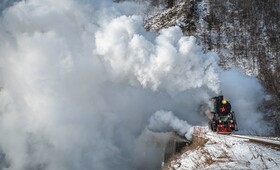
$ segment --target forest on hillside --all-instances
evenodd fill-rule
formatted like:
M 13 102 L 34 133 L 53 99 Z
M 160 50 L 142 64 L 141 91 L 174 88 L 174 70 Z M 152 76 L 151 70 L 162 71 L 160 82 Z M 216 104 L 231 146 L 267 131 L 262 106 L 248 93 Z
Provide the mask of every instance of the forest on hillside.
M 220 60 L 220 65 L 227 69 L 233 67 L 237 67 L 243 69 L 246 73 L 257 77 L 261 82 L 270 96 L 270 100 L 267 101 L 260 107 L 268 112 L 267 118 L 275 122 L 276 130 L 280 135 L 280 53 L 279 49 L 280 37 L 280 0 L 269 0 L 265 1 L 259 0 L 173 0 L 152 0 L 152 4 L 156 6 L 163 3 L 165 7 L 165 14 L 159 14 L 148 19 L 145 25 L 148 30 L 155 31 L 159 31 L 160 29 L 175 25 L 179 25 L 183 31 L 185 35 L 191 35 L 196 37 L 199 43 L 203 45 L 205 51 L 215 51 L 219 54 Z M 153 24 L 158 26 L 153 28 Z M 160 25 L 158 21 L 162 22 Z

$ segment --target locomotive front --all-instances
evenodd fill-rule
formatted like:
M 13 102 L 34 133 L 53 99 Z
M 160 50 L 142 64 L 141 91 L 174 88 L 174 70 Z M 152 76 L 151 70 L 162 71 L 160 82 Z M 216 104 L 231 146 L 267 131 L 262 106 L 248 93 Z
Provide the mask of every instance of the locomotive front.
M 231 105 L 229 101 L 225 100 L 223 96 L 216 96 L 218 97 L 213 97 L 212 100 L 214 100 L 214 109 L 211 113 L 211 118 L 209 122 L 210 129 L 220 134 L 229 134 L 233 132 L 234 130 L 236 131 L 238 130 L 236 121 L 235 114 L 231 109 Z

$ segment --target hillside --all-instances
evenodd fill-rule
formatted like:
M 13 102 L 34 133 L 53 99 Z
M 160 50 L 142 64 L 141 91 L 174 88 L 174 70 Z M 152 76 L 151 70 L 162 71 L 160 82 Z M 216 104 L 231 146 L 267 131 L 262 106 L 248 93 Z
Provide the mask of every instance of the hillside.
M 280 22 L 279 18 L 280 14 L 280 1 L 276 1 L 270 0 L 266 2 L 259 0 L 238 1 L 224 0 L 176 0 L 170 5 L 166 4 L 166 8 L 159 12 L 155 15 L 147 18 L 144 25 L 147 30 L 157 32 L 164 28 L 167 28 L 175 25 L 180 27 L 185 35 L 191 35 L 196 37 L 199 44 L 203 45 L 205 52 L 210 51 L 214 51 L 218 53 L 220 60 L 220 65 L 226 69 L 235 68 L 239 68 L 248 74 L 258 78 L 264 86 L 268 94 L 270 95 L 269 100 L 265 101 L 261 109 L 265 110 L 266 114 L 266 119 L 272 120 L 278 134 L 280 131 L 279 127 L 280 117 L 280 108 L 278 103 L 280 102 L 280 66 L 279 59 L 280 53 L 278 46 L 280 39 L 280 29 L 279 31 Z

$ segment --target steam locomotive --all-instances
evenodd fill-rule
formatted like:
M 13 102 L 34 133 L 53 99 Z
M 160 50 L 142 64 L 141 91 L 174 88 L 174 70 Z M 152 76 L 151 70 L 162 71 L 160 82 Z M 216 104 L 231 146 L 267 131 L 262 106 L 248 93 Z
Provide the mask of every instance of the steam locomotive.
M 238 129 L 236 121 L 235 113 L 231 110 L 231 104 L 226 100 L 225 100 L 223 96 L 216 96 L 218 97 L 214 97 L 210 100 L 214 100 L 213 105 L 214 103 L 214 111 L 211 111 L 211 114 L 209 123 L 209 127 L 211 130 L 220 134 L 229 134 L 233 132 L 233 131 L 237 131 Z

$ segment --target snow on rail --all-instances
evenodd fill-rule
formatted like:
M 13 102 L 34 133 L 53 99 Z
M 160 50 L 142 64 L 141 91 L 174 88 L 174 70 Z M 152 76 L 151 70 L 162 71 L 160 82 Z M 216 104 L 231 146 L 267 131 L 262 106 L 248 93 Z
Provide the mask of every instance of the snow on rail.
M 231 136 L 244 139 L 247 139 L 252 142 L 263 143 L 261 144 L 271 145 L 280 149 L 280 141 L 273 140 L 269 139 L 262 138 L 260 137 L 256 137 L 241 135 L 232 134 Z

